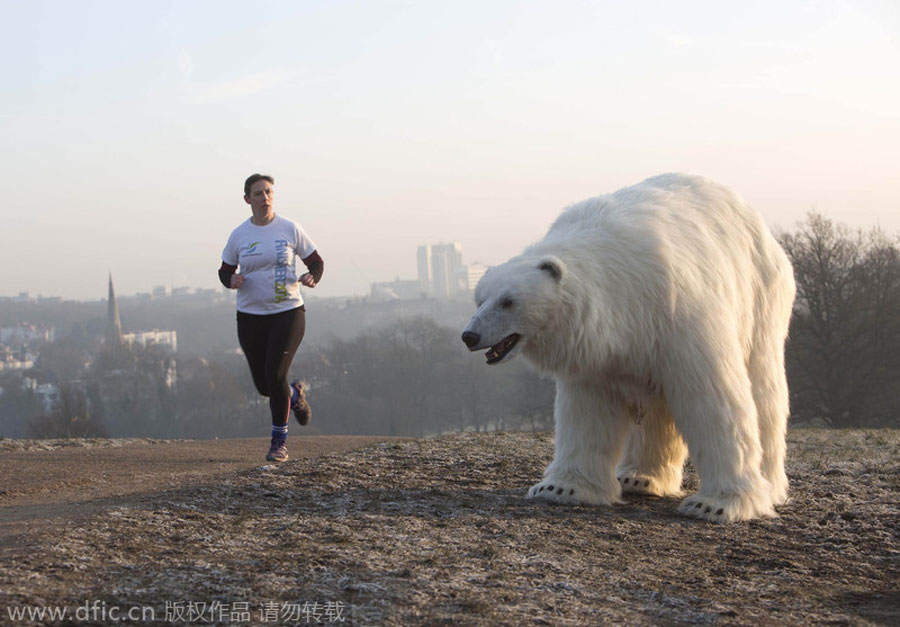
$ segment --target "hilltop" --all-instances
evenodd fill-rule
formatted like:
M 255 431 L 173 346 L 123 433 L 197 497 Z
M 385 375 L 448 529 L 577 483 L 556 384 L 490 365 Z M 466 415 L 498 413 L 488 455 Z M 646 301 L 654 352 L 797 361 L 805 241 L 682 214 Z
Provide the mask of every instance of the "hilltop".
M 900 431 L 793 430 L 789 434 L 789 474 L 793 497 L 774 519 L 720 526 L 679 517 L 674 499 L 629 497 L 627 503 L 613 508 L 548 506 L 523 500 L 524 493 L 552 456 L 552 435 L 523 433 L 457 434 L 438 438 L 383 442 L 352 450 L 296 459 L 276 467 L 258 464 L 201 481 L 136 494 L 28 534 L 34 550 L 4 546 L 0 579 L 4 606 L 47 605 L 75 607 L 96 599 L 110 607 L 154 607 L 157 619 L 190 601 L 247 608 L 256 624 L 280 611 L 305 607 L 313 624 L 345 619 L 345 624 L 657 624 L 710 623 L 730 625 L 838 623 L 880 624 L 900 621 Z M 696 474 L 688 468 L 686 488 L 696 488 Z M 160 450 L 172 443 L 131 443 Z M 8 512 L 11 496 L 0 502 Z

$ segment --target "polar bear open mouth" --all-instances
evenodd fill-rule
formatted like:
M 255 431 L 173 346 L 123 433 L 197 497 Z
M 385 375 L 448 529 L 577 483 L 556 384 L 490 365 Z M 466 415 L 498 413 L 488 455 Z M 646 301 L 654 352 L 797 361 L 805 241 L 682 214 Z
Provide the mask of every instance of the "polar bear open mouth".
M 507 354 L 515 347 L 520 338 L 520 334 L 513 333 L 494 345 L 486 352 L 487 364 L 494 364 L 502 361 Z

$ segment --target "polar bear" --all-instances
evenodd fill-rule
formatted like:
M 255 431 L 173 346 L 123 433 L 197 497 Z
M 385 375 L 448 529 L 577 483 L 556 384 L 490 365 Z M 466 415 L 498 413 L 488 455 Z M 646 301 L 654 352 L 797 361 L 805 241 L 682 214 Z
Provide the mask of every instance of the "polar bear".
M 469 350 L 486 350 L 487 364 L 498 364 L 521 354 L 538 369 L 556 377 L 555 454 L 541 481 L 528 490 L 528 498 L 564 503 L 617 504 L 624 491 L 664 496 L 681 494 L 682 470 L 688 450 L 701 479 L 700 491 L 682 501 L 679 512 L 718 523 L 774 516 L 774 507 L 787 501 L 788 483 L 784 468 L 789 404 L 783 354 L 795 291 L 791 263 L 759 215 L 729 188 L 697 175 L 663 174 L 610 194 L 586 200 L 565 209 L 542 240 L 484 275 L 474 290 L 477 310 L 461 336 Z

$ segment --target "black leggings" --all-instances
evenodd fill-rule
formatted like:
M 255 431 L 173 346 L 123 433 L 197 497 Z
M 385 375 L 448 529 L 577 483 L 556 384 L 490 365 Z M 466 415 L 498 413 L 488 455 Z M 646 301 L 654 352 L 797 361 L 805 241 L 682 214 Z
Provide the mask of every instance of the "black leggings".
M 239 343 L 247 359 L 255 386 L 261 395 L 268 397 L 271 411 L 273 425 L 283 425 L 288 422 L 290 407 L 290 390 L 287 378 L 289 369 L 295 353 L 303 338 L 305 330 L 305 308 L 301 306 L 291 310 L 274 314 L 260 315 L 237 312 L 237 327 Z

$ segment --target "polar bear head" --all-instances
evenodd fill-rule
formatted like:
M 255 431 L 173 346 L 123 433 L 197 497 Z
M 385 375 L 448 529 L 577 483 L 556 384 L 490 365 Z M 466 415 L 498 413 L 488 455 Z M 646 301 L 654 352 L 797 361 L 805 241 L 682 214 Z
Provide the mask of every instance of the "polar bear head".
M 554 255 L 539 256 L 524 255 L 512 259 L 501 265 L 489 269 L 479 282 L 475 291 L 476 311 L 462 334 L 462 339 L 470 351 L 486 350 L 487 364 L 497 364 L 511 359 L 530 344 L 537 343 L 559 315 L 559 305 L 564 299 L 562 293 L 567 277 L 566 264 Z

